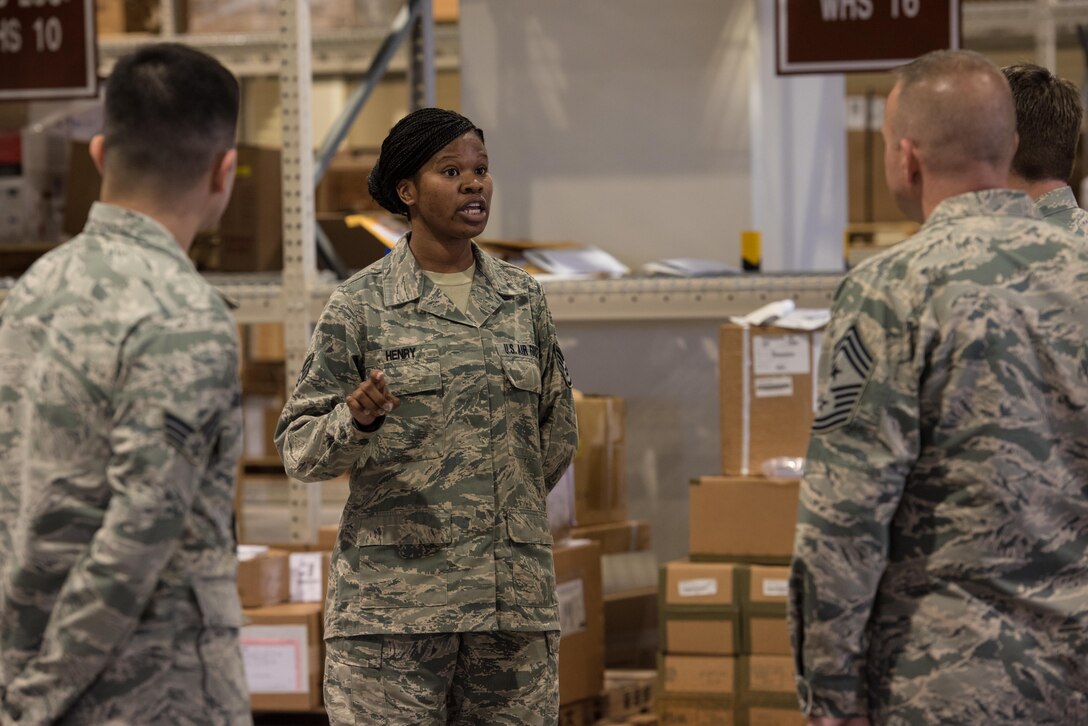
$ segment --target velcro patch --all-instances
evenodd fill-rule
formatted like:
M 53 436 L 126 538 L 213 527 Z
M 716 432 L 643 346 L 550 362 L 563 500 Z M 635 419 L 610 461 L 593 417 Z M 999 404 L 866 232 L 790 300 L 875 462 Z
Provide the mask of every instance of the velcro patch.
M 864 343 L 856 326 L 851 326 L 834 346 L 827 385 L 819 400 L 812 431 L 825 432 L 843 425 L 852 420 L 863 392 L 874 367 L 873 358 Z

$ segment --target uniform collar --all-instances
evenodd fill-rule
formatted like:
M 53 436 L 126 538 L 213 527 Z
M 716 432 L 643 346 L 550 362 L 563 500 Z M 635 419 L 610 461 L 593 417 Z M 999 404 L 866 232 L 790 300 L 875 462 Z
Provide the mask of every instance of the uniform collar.
M 950 197 L 941 202 L 931 214 L 922 227 L 924 229 L 960 218 L 980 216 L 993 217 L 1023 217 L 1039 219 L 1040 215 L 1031 197 L 1022 191 L 1007 189 L 990 189 L 982 191 L 971 192 Z
M 384 273 L 383 290 L 385 304 L 389 306 L 403 304 L 423 297 L 433 284 L 423 273 L 409 247 L 410 233 L 406 233 L 397 243 L 391 253 Z M 493 258 L 482 251 L 474 241 L 471 244 L 477 272 L 476 281 L 483 279 L 488 287 L 500 295 L 515 295 L 520 289 L 512 285 L 509 276 Z
M 458 310 L 444 293 L 423 273 L 409 247 L 410 233 L 406 233 L 398 242 L 390 254 L 383 276 L 383 296 L 385 305 L 390 307 L 417 301 L 419 310 L 456 322 L 477 326 L 481 326 L 501 305 L 501 297 L 518 294 L 519 289 L 513 285 L 509 275 L 498 262 L 485 253 L 472 241 L 471 246 L 475 261 L 476 271 L 467 311 Z
M 1075 197 L 1073 191 L 1069 185 L 1066 185 L 1047 192 L 1039 197 L 1036 201 L 1036 206 L 1043 217 L 1048 217 L 1070 209 L 1080 208 Z
M 100 236 L 127 238 L 142 247 L 149 248 L 166 255 L 195 274 L 196 269 L 192 262 L 175 238 L 164 226 L 149 216 L 123 207 L 96 201 L 92 206 L 83 232 Z

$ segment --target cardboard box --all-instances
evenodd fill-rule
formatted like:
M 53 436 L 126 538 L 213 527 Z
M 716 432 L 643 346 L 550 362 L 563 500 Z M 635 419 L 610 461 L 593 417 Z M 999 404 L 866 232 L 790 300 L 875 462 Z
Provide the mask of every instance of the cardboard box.
M 579 701 L 560 705 L 559 710 L 559 726 L 595 726 L 596 722 L 595 716 L 597 704 L 596 699 L 587 699 Z
M 455 23 L 459 21 L 459 0 L 433 0 L 432 5 L 432 10 L 434 22 L 439 23 Z
M 699 563 L 675 560 L 660 567 L 660 628 L 662 651 L 668 654 L 713 655 L 717 656 L 732 655 L 739 652 L 741 641 L 739 604 L 736 591 L 739 574 L 738 566 L 730 563 Z
M 322 699 L 322 682 L 324 658 L 322 635 L 322 605 L 314 603 L 276 605 L 271 607 L 244 610 L 244 614 L 250 623 L 241 630 L 241 645 L 253 711 L 307 711 L 320 706 Z
M 676 694 L 722 696 L 736 696 L 736 674 L 737 660 L 733 657 L 724 657 L 664 654 L 661 658 L 661 691 L 665 694 Z
M 815 383 L 822 333 L 798 331 L 774 327 L 753 327 L 725 324 L 720 331 L 720 407 L 722 446 L 722 472 L 727 475 L 760 474 L 763 462 L 777 457 L 805 457 L 816 403 Z
M 743 705 L 738 708 L 737 721 L 738 726 L 803 726 L 809 722 L 797 707 Z
M 611 724 L 629 724 L 631 718 L 647 713 L 653 708 L 656 684 L 658 677 L 656 669 L 640 669 L 636 670 L 614 669 L 605 671 L 605 682 L 604 689 L 598 699 L 598 707 L 596 713 L 596 721 Z
M 232 195 L 217 227 L 220 244 L 218 270 L 231 272 L 282 270 L 282 173 L 279 149 L 239 143 L 236 176 Z
M 559 671 L 560 705 L 596 697 L 603 687 L 604 667 L 604 629 L 600 550 L 596 543 L 582 540 L 571 540 L 554 548 L 554 563 L 560 608 L 561 636 Z
M 735 708 L 731 698 L 698 698 L 670 695 L 658 695 L 656 706 L 660 726 L 735 726 Z
M 243 607 L 250 608 L 265 607 L 287 602 L 289 598 L 289 565 L 288 552 L 276 549 L 269 549 L 251 558 L 239 561 L 237 580 L 240 599 Z
M 656 667 L 656 656 L 660 643 L 658 596 L 656 591 L 620 593 L 607 596 L 604 603 L 605 649 L 605 667 L 612 669 L 647 669 Z
M 571 532 L 571 536 L 578 539 L 587 539 L 597 542 L 601 547 L 602 556 L 650 549 L 651 545 L 650 533 L 651 533 L 650 523 L 645 520 L 628 520 L 594 525 L 574 527 Z
M 315 193 L 315 206 L 318 213 L 329 212 L 344 213 L 378 211 L 382 208 L 370 195 L 368 189 L 368 176 L 377 160 L 378 152 L 341 152 L 334 156 L 317 187 Z
M 850 223 L 905 221 L 906 217 L 899 208 L 886 183 L 884 167 L 884 145 L 877 117 L 876 122 L 877 127 L 867 131 L 861 129 L 847 131 L 848 197 L 848 218 Z
M 575 476 L 576 525 L 583 526 L 627 520 L 625 465 L 626 448 L 625 413 L 624 399 L 612 396 L 579 396 L 575 400 L 579 432 L 579 447 L 574 460 Z
M 737 722 L 743 724 L 764 724 L 768 726 L 796 726 L 804 722 L 797 700 L 793 658 L 789 656 L 765 656 L 753 655 L 740 658 L 737 665 Z
M 725 559 L 758 564 L 780 565 L 789 563 L 792 556 L 800 482 L 793 479 L 769 479 L 761 477 L 702 477 L 693 481 L 689 489 L 690 533 L 689 549 L 692 559 Z
M 158 33 L 161 26 L 161 5 L 159 0 L 95 0 L 96 28 L 98 36 L 121 34 L 129 32 Z
M 747 654 L 792 656 L 787 617 L 789 568 L 776 566 L 752 566 L 747 573 L 747 586 L 743 589 L 741 606 L 742 620 L 742 652 Z

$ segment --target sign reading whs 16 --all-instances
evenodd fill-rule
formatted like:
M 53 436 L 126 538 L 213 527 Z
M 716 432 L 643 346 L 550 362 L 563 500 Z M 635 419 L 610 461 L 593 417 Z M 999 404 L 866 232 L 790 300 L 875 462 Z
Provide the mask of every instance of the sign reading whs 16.
M 95 16 L 94 0 L 0 0 L 0 100 L 25 99 L 46 99 L 97 95 L 97 65 L 94 22 Z
M 894 68 L 930 51 L 959 48 L 960 42 L 960 0 L 776 0 L 776 30 L 777 70 L 780 75 L 798 73 L 843 73 L 855 71 L 880 71 Z

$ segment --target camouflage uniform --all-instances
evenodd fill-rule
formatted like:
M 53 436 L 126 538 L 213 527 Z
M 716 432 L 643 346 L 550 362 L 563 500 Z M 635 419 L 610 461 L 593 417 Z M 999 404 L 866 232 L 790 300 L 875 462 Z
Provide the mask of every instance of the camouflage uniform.
M 0 315 L 0 591 L 0 724 L 238 724 L 251 722 L 238 641 L 240 618 L 232 524 L 233 490 L 241 426 L 235 325 L 225 303 L 197 272 L 172 236 L 152 219 L 117 207 L 96 203 L 83 234 L 38 261 L 10 293 Z
M 488 632 L 531 632 L 557 631 L 559 625 L 546 496 L 568 466 L 577 442 L 570 383 L 541 287 L 523 271 L 492 258 L 473 245 L 476 268 L 468 309 L 461 312 L 419 268 L 404 238 L 387 257 L 346 281 L 333 293 L 317 325 L 308 358 L 277 426 L 276 442 L 289 474 L 303 480 L 324 481 L 350 469 L 350 491 L 333 554 L 325 623 L 326 639 L 354 639 L 358 636 Z M 385 372 L 390 392 L 400 398 L 400 407 L 365 432 L 355 425 L 344 399 L 375 368 Z M 341 700 L 329 686 L 335 681 L 334 648 L 326 676 L 330 702 Z M 368 646 L 358 646 L 363 660 Z
M 1081 237 L 1088 237 L 1088 212 L 1079 206 L 1071 188 L 1067 185 L 1044 194 L 1036 200 L 1036 205 L 1041 215 L 1048 221 L 1063 227 Z
M 855 268 L 839 287 L 821 365 L 822 389 L 803 483 L 791 584 L 791 625 L 802 705 L 815 715 L 870 715 L 875 724 L 1086 724 L 1088 716 L 1088 345 L 1088 248 L 1065 231 L 1042 221 L 1027 194 L 991 189 L 945 199 L 913 238 Z

